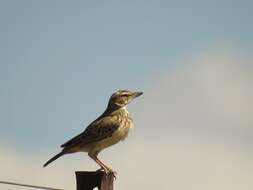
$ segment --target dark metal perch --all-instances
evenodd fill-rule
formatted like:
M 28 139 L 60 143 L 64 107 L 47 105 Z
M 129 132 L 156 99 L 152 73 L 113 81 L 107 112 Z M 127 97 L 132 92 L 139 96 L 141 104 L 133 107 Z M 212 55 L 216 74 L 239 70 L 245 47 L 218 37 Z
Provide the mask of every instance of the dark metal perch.
M 92 190 L 97 187 L 100 190 L 113 190 L 113 182 L 114 178 L 113 174 L 106 174 L 105 172 L 99 171 L 94 171 L 96 172 L 90 171 L 77 171 L 76 174 L 76 182 L 77 190 Z

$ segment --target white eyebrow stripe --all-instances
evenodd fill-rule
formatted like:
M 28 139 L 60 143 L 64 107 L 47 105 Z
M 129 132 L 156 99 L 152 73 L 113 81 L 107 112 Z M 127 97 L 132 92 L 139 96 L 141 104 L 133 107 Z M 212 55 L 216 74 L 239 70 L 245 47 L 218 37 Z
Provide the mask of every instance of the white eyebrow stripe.
M 121 95 L 130 95 L 132 93 L 126 92 L 122 92 Z

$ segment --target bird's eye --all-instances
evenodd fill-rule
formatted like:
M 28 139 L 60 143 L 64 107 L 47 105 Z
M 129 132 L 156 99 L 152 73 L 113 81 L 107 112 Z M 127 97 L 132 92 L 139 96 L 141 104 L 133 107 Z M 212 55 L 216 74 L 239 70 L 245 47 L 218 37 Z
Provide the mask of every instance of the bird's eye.
M 124 97 L 128 97 L 128 94 L 123 94 L 120 96 Z

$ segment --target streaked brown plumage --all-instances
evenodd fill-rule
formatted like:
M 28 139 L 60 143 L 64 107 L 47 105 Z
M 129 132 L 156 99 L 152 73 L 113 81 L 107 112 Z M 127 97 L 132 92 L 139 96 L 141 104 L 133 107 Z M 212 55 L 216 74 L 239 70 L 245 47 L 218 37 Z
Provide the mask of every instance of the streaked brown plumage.
M 53 161 L 65 154 L 73 153 L 78 152 L 87 152 L 90 157 L 100 165 L 101 169 L 108 173 L 112 171 L 109 167 L 105 165 L 102 161 L 97 158 L 98 153 L 102 150 L 120 141 L 125 139 L 128 135 L 129 129 L 133 127 L 132 119 L 126 109 L 126 105 L 134 99 L 142 94 L 142 92 L 133 92 L 126 90 L 117 90 L 110 98 L 107 108 L 103 114 L 94 121 L 80 134 L 61 145 L 62 151 L 56 155 L 43 165 L 44 167 Z

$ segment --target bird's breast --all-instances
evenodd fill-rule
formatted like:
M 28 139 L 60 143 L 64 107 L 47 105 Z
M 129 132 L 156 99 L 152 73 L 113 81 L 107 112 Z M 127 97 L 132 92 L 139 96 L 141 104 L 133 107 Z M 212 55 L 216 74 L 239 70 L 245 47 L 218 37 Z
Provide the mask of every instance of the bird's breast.
M 119 127 L 111 136 L 104 139 L 93 144 L 94 149 L 92 150 L 95 151 L 101 151 L 101 150 L 113 145 L 119 142 L 120 141 L 125 139 L 128 135 L 130 128 L 134 127 L 133 126 L 133 123 L 131 118 L 129 117 L 130 118 L 126 118 L 119 122 L 121 123 Z
M 120 138 L 120 140 L 124 140 L 128 135 L 130 129 L 133 128 L 133 123 L 131 118 L 126 118 L 128 119 L 123 120 L 120 126 L 116 132 L 115 135 L 118 135 Z
M 88 148 L 87 151 L 90 152 L 100 152 L 101 150 L 106 148 L 119 142 L 120 141 L 125 139 L 128 135 L 130 129 L 133 128 L 133 123 L 132 119 L 129 114 L 126 110 L 123 110 L 123 111 L 119 113 L 116 115 L 115 116 L 120 125 L 119 126 L 117 130 L 110 136 L 100 141 L 95 142 L 90 144 L 89 147 L 85 147 L 83 148 Z

